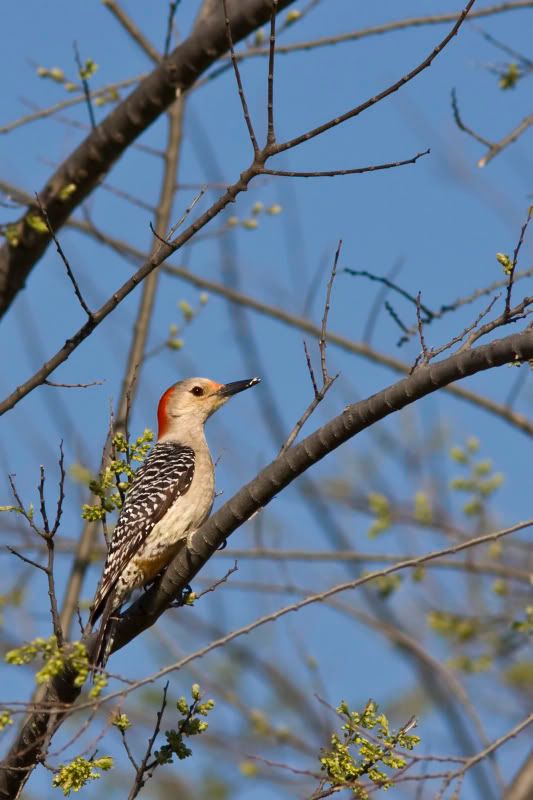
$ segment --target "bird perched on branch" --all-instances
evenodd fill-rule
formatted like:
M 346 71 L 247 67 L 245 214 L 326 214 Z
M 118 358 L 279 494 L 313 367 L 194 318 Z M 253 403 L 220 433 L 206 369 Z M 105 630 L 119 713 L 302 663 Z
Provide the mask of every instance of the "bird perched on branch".
M 102 616 L 93 659 L 95 667 L 104 667 L 112 647 L 116 613 L 133 591 L 152 581 L 169 563 L 191 534 L 200 527 L 210 514 L 214 498 L 214 467 L 205 437 L 204 425 L 208 418 L 234 395 L 259 383 L 259 378 L 221 384 L 205 378 L 189 378 L 170 387 L 161 397 L 158 407 L 158 441 L 136 474 L 128 490 L 113 534 L 100 583 L 91 609 L 89 623 L 92 627 Z

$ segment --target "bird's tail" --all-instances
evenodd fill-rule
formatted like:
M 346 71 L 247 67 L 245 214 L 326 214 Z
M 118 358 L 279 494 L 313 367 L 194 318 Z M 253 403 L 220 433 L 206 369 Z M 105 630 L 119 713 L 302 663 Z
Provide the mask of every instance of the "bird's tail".
M 100 627 L 98 631 L 93 652 L 92 665 L 92 680 L 94 681 L 95 672 L 104 669 L 110 654 L 114 642 L 116 622 L 114 615 L 116 609 L 113 601 L 113 597 L 110 597 L 102 613 Z

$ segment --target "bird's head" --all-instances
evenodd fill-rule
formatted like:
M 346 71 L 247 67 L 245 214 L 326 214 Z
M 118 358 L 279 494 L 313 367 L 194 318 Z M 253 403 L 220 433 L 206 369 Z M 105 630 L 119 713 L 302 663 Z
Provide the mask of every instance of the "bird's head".
M 259 383 L 260 379 L 255 377 L 251 379 L 222 384 L 206 378 L 188 378 L 173 385 L 163 394 L 159 402 L 158 411 L 158 439 L 168 435 L 172 435 L 173 431 L 202 424 L 232 396 Z

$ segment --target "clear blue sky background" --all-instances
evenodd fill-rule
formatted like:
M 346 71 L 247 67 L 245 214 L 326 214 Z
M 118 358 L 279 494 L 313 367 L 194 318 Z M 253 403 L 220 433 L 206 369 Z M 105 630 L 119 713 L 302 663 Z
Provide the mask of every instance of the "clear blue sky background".
M 404 264 L 398 282 L 433 309 L 503 276 L 494 253 L 512 251 L 531 199 L 531 136 L 526 136 L 483 171 L 475 167 L 483 149 L 455 128 L 449 93 L 456 86 L 465 120 L 489 138 L 500 139 L 527 113 L 528 81 L 503 94 L 487 66 L 507 59 L 468 24 L 431 68 L 386 102 L 272 163 L 278 169 L 313 170 L 341 169 L 404 159 L 431 147 L 431 153 L 414 165 L 372 175 L 293 181 L 284 178 L 256 181 L 229 212 L 244 220 L 255 202 L 282 204 L 281 216 L 260 216 L 257 231 L 238 229 L 228 237 L 245 293 L 320 321 L 326 281 L 338 238 L 344 242 L 340 266 L 386 274 L 399 259 Z M 53 504 L 58 444 L 64 439 L 67 462 L 98 466 L 111 404 L 116 401 L 140 293 L 137 289 L 52 378 L 61 382 L 105 381 L 87 390 L 39 388 L 2 419 L 1 474 L 14 473 L 23 498 L 35 502 L 39 465 L 44 464 L 50 477 L 48 496 Z M 1 124 L 28 112 L 28 102 L 43 108 L 64 98 L 62 87 L 36 77 L 36 66 L 58 66 L 74 77 L 73 41 L 99 65 L 94 87 L 151 70 L 149 62 L 100 3 L 3 1 Z M 426 27 L 278 58 L 276 69 L 276 120 L 279 139 L 289 138 L 364 101 L 416 65 L 446 33 L 447 26 Z M 356 707 L 372 696 L 385 706 L 412 687 L 412 672 L 383 638 L 322 608 L 312 608 L 248 638 L 244 643 L 283 668 L 307 686 L 312 685 L 302 652 L 318 660 L 326 699 L 335 705 L 343 696 Z M 220 461 L 216 479 L 226 498 L 274 456 L 279 446 L 270 436 L 259 394 L 268 387 L 279 403 L 287 433 L 310 399 L 311 391 L 302 350 L 302 334 L 260 317 L 249 316 L 261 357 L 252 372 L 261 372 L 264 386 L 238 398 L 210 426 L 210 443 Z M 398 437 L 424 445 L 437 424 L 445 426 L 450 443 L 475 435 L 507 480 L 494 503 L 502 525 L 530 516 L 531 457 L 525 436 L 480 410 L 442 394 L 380 427 Z M 84 322 L 57 254 L 48 250 L 2 324 L 2 396 L 24 380 Z M 185 348 L 179 353 L 167 351 L 146 361 L 130 428 L 135 434 L 155 425 L 156 402 L 164 388 L 192 372 L 223 381 L 249 377 L 225 301 L 214 296 L 184 334 Z M 180 182 L 234 181 L 252 156 L 231 72 L 196 90 L 187 103 L 185 137 L 179 172 Z M 84 134 L 53 119 L 36 122 L 0 138 L 1 177 L 32 193 L 42 188 L 54 167 L 74 149 Z M 367 491 L 390 486 L 398 499 L 411 498 L 418 486 L 391 453 L 377 450 L 375 435 L 368 431 L 312 471 L 317 482 L 339 476 Z M 459 3 L 363 3 L 329 0 L 284 34 L 280 42 L 301 41 L 409 16 L 458 10 Z M 190 633 L 196 614 L 228 631 L 284 603 L 288 598 L 227 589 L 159 626 L 181 654 L 210 639 Z M 293 486 L 256 521 L 237 533 L 233 547 L 253 546 L 257 535 L 265 546 L 322 549 L 330 545 Z M 90 307 L 97 308 L 131 274 L 132 265 L 81 235 L 63 229 L 61 239 Z M 342 409 L 346 402 L 376 392 L 395 379 L 390 371 L 329 347 L 330 371 L 342 374 L 310 424 L 310 430 Z M 151 214 L 101 190 L 86 203 L 95 223 L 108 233 L 147 250 Z M 376 285 L 340 273 L 334 289 L 329 329 L 354 339 L 361 338 L 376 291 Z M 346 578 L 342 567 L 279 567 L 243 559 L 236 581 L 275 581 L 316 589 Z M 109 182 L 155 205 L 161 176 L 161 161 L 131 149 L 109 174 Z M 147 350 L 163 342 L 172 323 L 180 321 L 179 300 L 198 306 L 198 291 L 163 274 Z M 213 750 L 197 745 L 197 758 L 178 768 L 191 777 L 204 768 L 231 780 L 235 797 L 274 798 L 283 790 L 241 780 L 232 763 L 220 764 Z M 168 659 L 150 632 L 112 660 L 112 669 L 132 677 L 148 674 Z M 26 607 L 5 617 L 16 624 L 15 641 L 46 633 L 49 625 L 44 582 L 34 577 Z M 173 260 L 200 275 L 222 281 L 220 238 L 200 239 Z M 515 49 L 529 54 L 531 10 L 485 19 L 479 24 Z M 266 61 L 256 58 L 242 67 L 251 113 L 261 138 L 265 132 Z M 123 5 L 157 48 L 164 42 L 167 3 L 127 2 Z M 412 362 L 418 351 L 417 341 L 397 351 L 398 327 L 381 308 L 372 343 L 377 349 Z M 519 371 L 503 368 L 468 381 L 470 387 L 503 403 Z M 452 752 L 449 728 L 433 713 L 420 723 L 426 752 Z M 470 322 L 482 304 L 433 325 L 426 332 L 429 346 L 441 344 Z M 339 511 L 336 518 L 355 549 L 368 549 L 366 516 Z M 397 529 L 377 551 L 402 552 L 444 542 Z M 80 531 L 81 490 L 71 482 L 61 536 L 75 539 Z M 31 676 L 3 667 L 1 700 L 29 696 Z M 485 720 L 489 737 L 497 737 L 521 717 L 515 702 L 501 694 L 510 711 Z M 227 708 L 212 723 L 215 735 L 228 737 L 240 724 Z M 454 610 L 454 580 L 437 582 L 436 605 Z M 513 774 L 525 749 L 513 742 L 501 756 L 505 775 Z M 176 19 L 181 36 L 188 31 L 198 4 L 183 2 Z M 264 686 L 239 674 L 257 704 L 272 711 Z M 166 131 L 161 120 L 143 135 L 141 142 L 163 149 Z M 10 588 L 19 566 L 2 554 L 2 587 Z M 54 796 L 46 774 L 31 781 L 32 796 Z M 191 188 L 178 191 L 173 215 L 178 218 L 196 194 Z M 416 590 L 411 587 L 395 595 L 405 614 L 416 605 Z M 533 397 L 530 379 L 517 400 L 516 408 L 530 415 Z M 205 576 L 220 576 L 230 562 L 222 556 L 206 568 Z M 180 673 L 171 685 L 174 695 L 186 691 L 191 676 Z M 198 665 L 207 680 L 222 662 L 212 657 Z M 412 324 L 413 308 L 391 297 L 401 318 Z M 114 785 L 112 776 L 85 790 L 89 798 Z M 295 724 L 286 708 L 272 712 L 276 724 Z M 64 112 L 71 119 L 88 122 L 84 105 Z M 97 568 L 90 574 L 83 596 L 89 600 L 98 579 Z M 63 588 L 70 563 L 59 558 L 58 583 Z M 526 241 L 520 266 L 530 267 L 532 250 Z M 2 477 L 0 504 L 11 502 L 7 482 Z M 300 766 L 292 751 L 279 759 Z M 0 208 L 3 222 L 19 212 Z M 468 782 L 463 797 L 479 797 Z M 205 209 L 214 193 L 208 192 L 198 208 Z M 381 478 L 369 466 L 371 456 L 378 464 Z M 220 218 L 205 233 L 220 228 Z M 98 121 L 108 112 L 96 108 Z M 11 541 L 7 522 L 3 540 Z

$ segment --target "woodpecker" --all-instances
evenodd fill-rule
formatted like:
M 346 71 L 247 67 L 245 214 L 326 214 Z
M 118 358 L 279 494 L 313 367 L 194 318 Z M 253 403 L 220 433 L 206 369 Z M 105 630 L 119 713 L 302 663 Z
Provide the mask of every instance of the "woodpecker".
M 116 613 L 135 589 L 144 586 L 156 577 L 209 516 L 214 501 L 214 467 L 205 436 L 204 425 L 208 418 L 234 395 L 259 383 L 259 378 L 221 384 L 205 378 L 189 378 L 173 385 L 161 396 L 158 407 L 158 441 L 136 473 L 126 495 L 112 538 L 100 582 L 90 613 L 89 623 L 91 627 L 102 617 L 95 650 L 94 666 L 104 667 L 112 646 Z

